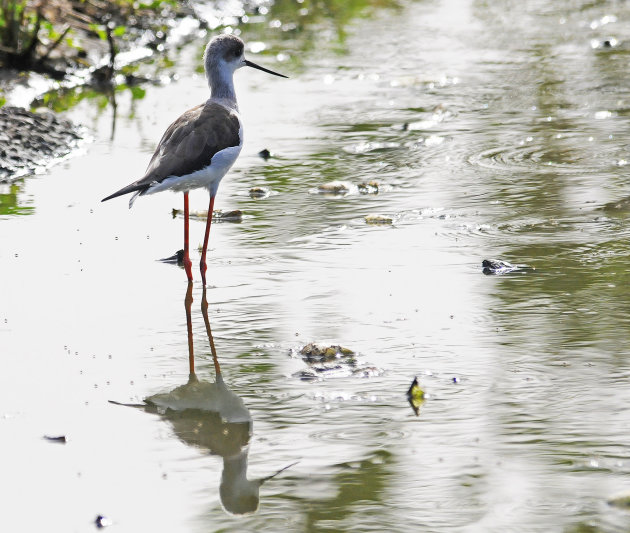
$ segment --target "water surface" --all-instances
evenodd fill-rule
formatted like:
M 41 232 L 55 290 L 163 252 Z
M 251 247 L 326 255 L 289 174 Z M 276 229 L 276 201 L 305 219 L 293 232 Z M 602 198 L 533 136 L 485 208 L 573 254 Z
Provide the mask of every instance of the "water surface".
M 182 196 L 165 194 L 139 200 L 131 211 L 124 200 L 102 204 L 98 200 L 141 174 L 163 129 L 184 109 L 208 97 L 204 80 L 195 70 L 203 43 L 185 47 L 172 68 L 180 79 L 148 90 L 144 98 L 119 97 L 116 133 L 110 141 L 111 112 L 85 100 L 67 114 L 94 128 L 95 142 L 82 154 L 1 193 L 14 196 L 0 218 L 1 264 L 0 337 L 4 358 L 0 381 L 3 499 L 12 503 L 0 516 L 3 529 L 85 531 L 99 513 L 111 518 L 117 531 L 628 531 L 630 514 L 606 504 L 610 497 L 629 488 L 630 452 L 628 401 L 629 273 L 627 163 L 630 159 L 628 52 L 630 10 L 620 2 L 490 2 L 454 0 L 402 4 L 328 26 L 319 20 L 300 30 L 272 31 L 283 12 L 243 27 L 243 38 L 267 46 L 255 60 L 292 77 L 283 81 L 255 71 L 237 73 L 237 87 L 247 140 L 238 163 L 220 187 L 216 208 L 245 212 L 243 223 L 213 225 L 209 257 L 208 314 L 225 384 L 245 404 L 253 423 L 245 455 L 248 480 L 262 479 L 299 460 L 260 487 L 258 511 L 244 516 L 232 515 L 219 492 L 226 461 L 201 442 L 185 438 L 169 418 L 107 403 L 133 403 L 188 383 L 185 272 L 157 261 L 181 248 L 182 221 L 170 215 Z M 201 288 L 197 280 L 192 292 L 192 333 L 198 379 L 214 382 L 214 368 L 201 308 Z M 317 373 L 297 353 L 310 342 L 341 345 L 357 352 L 355 363 Z M 497 258 L 528 267 L 502 276 L 482 275 L 481 260 Z M 429 396 L 416 417 L 404 394 L 415 375 Z M 317 186 L 334 181 L 348 182 L 348 195 L 320 195 Z M 267 199 L 251 199 L 247 191 L 256 185 L 271 190 Z M 390 217 L 393 224 L 366 225 L 369 213 Z M 205 193 L 191 194 L 193 209 L 207 209 Z M 359 184 L 378 181 L 378 194 L 361 194 Z M 193 222 L 193 242 L 202 242 L 203 222 Z M 41 437 L 64 434 L 69 442 L 60 446 Z M 276 156 L 265 162 L 256 154 L 265 147 Z

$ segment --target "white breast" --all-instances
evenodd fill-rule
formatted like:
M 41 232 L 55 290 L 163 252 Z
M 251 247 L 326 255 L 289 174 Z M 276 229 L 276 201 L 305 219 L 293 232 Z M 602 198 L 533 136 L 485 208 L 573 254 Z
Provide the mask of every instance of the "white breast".
M 183 192 L 198 188 L 205 188 L 209 190 L 211 196 L 215 196 L 221 179 L 226 175 L 237 159 L 243 145 L 243 127 L 239 116 L 239 134 L 240 144 L 237 146 L 229 147 L 218 152 L 212 157 L 210 165 L 192 173 L 184 176 L 172 176 L 165 179 L 160 183 L 156 183 L 151 185 L 145 194 L 151 194 L 167 190 L 171 190 L 177 192 Z

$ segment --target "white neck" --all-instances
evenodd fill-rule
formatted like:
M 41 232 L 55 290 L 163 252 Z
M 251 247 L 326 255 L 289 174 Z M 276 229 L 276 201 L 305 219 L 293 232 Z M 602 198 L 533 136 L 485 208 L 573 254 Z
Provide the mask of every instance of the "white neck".
M 206 65 L 206 76 L 211 93 L 211 100 L 219 102 L 228 107 L 238 111 L 238 106 L 234 86 L 233 75 L 233 71 L 222 64 L 213 62 Z

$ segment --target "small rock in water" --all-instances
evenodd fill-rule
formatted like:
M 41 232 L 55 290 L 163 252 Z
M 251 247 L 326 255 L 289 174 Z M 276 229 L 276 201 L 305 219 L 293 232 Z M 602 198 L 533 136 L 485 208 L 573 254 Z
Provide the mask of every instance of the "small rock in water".
M 213 212 L 212 220 L 218 222 L 241 222 L 243 217 L 243 213 L 241 210 L 223 211 L 219 209 L 215 209 Z M 208 210 L 203 210 L 201 211 L 192 211 L 189 213 L 189 217 L 195 219 L 200 219 L 207 220 Z M 173 208 L 172 213 L 173 218 L 184 215 L 182 209 Z
M 616 495 L 609 499 L 607 503 L 612 506 L 623 509 L 630 510 L 630 491 L 626 491 Z
M 45 435 L 44 438 L 45 439 L 51 442 L 59 443 L 62 444 L 66 444 L 67 440 L 65 435 L 57 436 L 51 436 Z
M 266 161 L 267 160 L 272 157 L 273 157 L 273 154 L 267 149 L 263 149 L 257 154 Z
M 305 361 L 310 363 L 327 362 L 332 361 L 337 359 L 353 357 L 355 354 L 352 350 L 338 345 L 333 345 L 325 347 L 313 343 L 309 343 L 300 350 L 300 353 Z
M 298 352 L 304 362 L 308 364 L 308 368 L 294 373 L 293 376 L 305 381 L 311 381 L 320 380 L 326 377 L 331 377 L 354 376 L 360 378 L 368 378 L 382 374 L 382 369 L 365 364 L 359 363 L 355 352 L 349 349 L 339 345 L 322 346 L 315 343 L 309 343 Z M 297 352 L 292 351 L 293 355 Z
M 338 181 L 333 181 L 325 184 L 321 184 L 317 187 L 317 191 L 323 194 L 340 195 L 344 195 L 349 193 L 352 189 L 352 185 L 346 182 Z
M 270 194 L 268 189 L 263 187 L 254 187 L 249 189 L 249 195 L 251 198 L 255 198 L 257 199 L 262 198 L 266 198 Z
M 379 191 L 379 183 L 373 180 L 372 181 L 360 183 L 358 186 L 358 189 L 361 194 L 377 194 Z
M 383 215 L 375 214 L 365 215 L 365 223 L 372 225 L 389 225 L 393 224 L 393 218 Z
M 102 515 L 98 515 L 95 520 L 95 524 L 97 528 L 104 528 L 112 525 L 113 523 L 110 519 Z
M 482 272 L 487 275 L 498 275 L 507 273 L 516 270 L 518 267 L 506 261 L 495 259 L 490 260 L 484 259 L 482 262 Z
M 235 210 L 224 212 L 220 210 L 213 210 L 213 221 L 222 222 L 242 222 L 243 214 L 241 210 Z

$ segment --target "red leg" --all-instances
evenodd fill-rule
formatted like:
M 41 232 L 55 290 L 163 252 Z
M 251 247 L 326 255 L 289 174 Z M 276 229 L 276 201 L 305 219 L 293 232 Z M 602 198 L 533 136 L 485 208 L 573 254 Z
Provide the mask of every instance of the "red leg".
M 214 365 L 216 376 L 221 376 L 221 371 L 216 350 L 214 343 L 209 320 L 208 311 L 208 304 L 206 294 L 206 289 L 205 284 L 203 287 L 201 309 L 205 324 L 208 337 Z
M 188 283 L 187 291 L 185 299 L 185 303 L 187 326 L 189 356 L 189 376 L 191 377 L 195 375 L 195 369 L 194 354 L 193 341 L 192 318 L 192 313 L 191 308 L 193 300 L 192 294 L 193 284 L 191 280 Z
M 192 263 L 189 256 L 189 203 L 188 192 L 184 192 L 184 253 L 183 262 L 187 276 L 189 282 L 193 280 L 191 267 Z
M 200 268 L 202 279 L 203 285 L 206 286 L 206 278 L 205 276 L 207 268 L 206 259 L 206 255 L 209 238 L 210 229 L 211 225 L 214 202 L 215 197 L 211 195 L 209 206 L 204 240 L 201 258 L 200 264 Z

